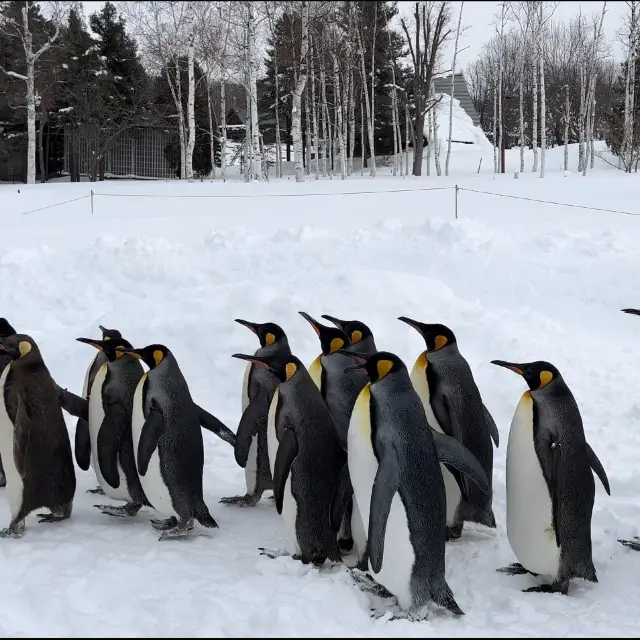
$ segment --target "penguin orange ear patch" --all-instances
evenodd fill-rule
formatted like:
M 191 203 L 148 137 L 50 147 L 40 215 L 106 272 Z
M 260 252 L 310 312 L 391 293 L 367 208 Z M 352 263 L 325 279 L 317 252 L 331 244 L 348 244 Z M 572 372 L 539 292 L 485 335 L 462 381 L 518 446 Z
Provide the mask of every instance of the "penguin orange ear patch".
M 270 333 L 267 333 L 265 337 L 265 344 L 268 346 L 274 343 L 276 339 L 274 334 Z
M 363 335 L 361 331 L 357 330 L 356 330 L 352 332 L 351 339 L 352 343 L 355 344 L 359 342 L 362 339 Z
M 436 350 L 438 350 L 447 345 L 448 341 L 446 337 L 441 335 L 437 335 L 435 339 L 435 344 Z
M 32 349 L 32 345 L 27 341 L 20 341 L 18 346 L 21 358 L 29 354 L 30 353 Z
M 377 362 L 378 381 L 379 380 L 386 376 L 390 372 L 393 367 L 393 362 L 389 360 L 381 360 Z
M 291 379 L 296 372 L 297 371 L 297 367 L 295 363 L 291 362 L 290 362 L 286 364 L 285 369 L 286 377 L 287 381 Z
M 160 364 L 164 357 L 164 356 L 163 352 L 159 350 L 154 350 L 153 355 L 156 366 Z
M 344 344 L 345 344 L 343 339 L 341 338 L 334 338 L 331 340 L 330 347 L 330 351 L 329 349 L 330 354 L 331 354 L 342 348 L 343 348 Z
M 553 374 L 549 371 L 545 370 L 540 372 L 540 389 L 550 383 L 553 379 Z

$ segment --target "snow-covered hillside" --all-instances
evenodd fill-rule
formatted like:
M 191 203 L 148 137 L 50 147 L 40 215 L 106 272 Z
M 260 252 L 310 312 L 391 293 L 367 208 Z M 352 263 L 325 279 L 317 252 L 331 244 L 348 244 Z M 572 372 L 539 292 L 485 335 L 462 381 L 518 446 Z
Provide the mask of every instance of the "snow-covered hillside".
M 639 634 L 640 555 L 621 546 L 615 539 L 640 534 L 640 319 L 620 313 L 620 308 L 640 306 L 638 281 L 640 217 L 560 207 L 466 191 L 460 193 L 458 221 L 453 218 L 453 190 L 419 191 L 432 186 L 451 186 L 639 213 L 637 176 L 621 174 L 599 160 L 591 176 L 562 175 L 562 149 L 549 151 L 547 178 L 485 175 L 492 154 L 479 139 L 485 159 L 479 177 L 459 159 L 451 179 L 380 178 L 259 184 L 226 183 L 126 182 L 97 184 L 93 216 L 87 199 L 23 216 L 21 212 L 89 194 L 88 184 L 0 185 L 0 314 L 37 341 L 57 382 L 78 393 L 94 351 L 74 338 L 98 336 L 98 324 L 119 329 L 136 347 L 160 341 L 172 349 L 197 401 L 235 430 L 239 421 L 244 364 L 230 355 L 255 350 L 258 341 L 233 318 L 281 323 L 296 354 L 308 365 L 319 352 L 318 338 L 297 311 L 361 319 L 372 328 L 379 348 L 396 352 L 410 367 L 424 346 L 418 334 L 397 320 L 400 315 L 447 324 L 454 332 L 502 436 L 494 465 L 496 531 L 469 525 L 460 541 L 447 545 L 445 575 L 465 616 L 459 619 L 438 608 L 425 623 L 370 618 L 371 597 L 358 589 L 344 567 L 315 569 L 288 558 L 273 560 L 259 555 L 258 547 L 282 548 L 289 545 L 282 520 L 266 496 L 254 510 L 219 505 L 219 498 L 244 492 L 244 476 L 229 446 L 205 431 L 205 499 L 221 528 L 195 531 L 191 539 L 159 542 L 149 525 L 150 509 L 127 521 L 101 515 L 92 505 L 111 501 L 84 492 L 96 486 L 95 472 L 76 469 L 78 484 L 72 519 L 59 525 L 38 524 L 32 515 L 22 540 L 0 539 L 0 634 L 6 636 L 258 636 L 391 637 L 634 636 Z M 521 593 L 537 579 L 501 575 L 495 569 L 515 561 L 505 531 L 505 459 L 510 420 L 525 386 L 519 377 L 489 364 L 495 358 L 515 361 L 548 360 L 558 367 L 579 402 L 588 439 L 605 466 L 611 483 L 611 498 L 597 482 L 592 534 L 598 584 L 574 581 L 569 596 Z M 0 525 L 7 526 L 10 512 L 0 489 Z M 508 166 L 517 164 L 517 151 L 507 157 Z

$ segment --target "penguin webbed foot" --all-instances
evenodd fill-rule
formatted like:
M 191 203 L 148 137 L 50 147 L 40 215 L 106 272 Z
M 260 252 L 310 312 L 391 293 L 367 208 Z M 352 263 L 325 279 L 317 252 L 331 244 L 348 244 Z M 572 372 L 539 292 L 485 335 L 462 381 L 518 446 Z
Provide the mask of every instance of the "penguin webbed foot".
M 537 577 L 538 574 L 536 574 L 524 568 L 522 564 L 518 563 L 513 563 L 510 565 L 497 569 L 496 571 L 510 576 L 530 574 Z
M 86 491 L 87 493 L 101 495 L 105 495 L 103 489 L 99 486 L 94 489 L 90 489 Z
M 12 521 L 8 528 L 0 530 L 0 538 L 10 538 L 17 539 L 23 537 L 25 533 L 25 519 L 18 521 Z
M 635 535 L 633 540 L 618 539 L 618 542 L 624 546 L 631 549 L 635 551 L 640 551 L 640 538 Z
M 159 541 L 167 539 L 173 539 L 183 537 L 189 534 L 194 528 L 194 518 L 187 518 L 189 519 L 179 520 L 175 527 L 164 530 L 160 536 Z
M 159 519 L 151 519 L 150 521 L 151 525 L 155 530 L 162 531 L 168 530 L 176 527 L 178 523 L 178 519 L 173 516 L 165 520 Z
M 42 513 L 36 514 L 39 519 L 38 523 L 57 523 L 69 519 L 71 515 L 72 507 L 72 503 L 67 503 L 51 508 L 51 513 Z
M 141 504 L 128 503 L 122 506 L 104 505 L 93 505 L 97 508 L 104 514 L 116 517 L 131 517 L 137 515 L 142 506 Z
M 263 547 L 259 547 L 260 555 L 268 557 L 271 559 L 275 559 L 279 557 L 291 557 L 296 560 L 301 560 L 302 556 L 299 554 L 292 554 L 286 550 L 278 549 L 271 549 Z
M 359 569 L 349 569 L 349 572 L 359 588 L 363 591 L 384 599 L 393 598 L 394 596 L 385 587 L 378 583 L 367 573 Z
M 236 506 L 241 507 L 255 507 L 260 500 L 262 492 L 252 494 L 246 494 L 242 496 L 237 496 L 225 497 L 221 498 L 219 502 L 223 504 L 227 504 Z
M 560 593 L 563 595 L 568 595 L 569 580 L 562 580 L 564 581 L 554 582 L 550 584 L 545 584 L 528 588 L 523 590 L 523 592 L 528 593 Z

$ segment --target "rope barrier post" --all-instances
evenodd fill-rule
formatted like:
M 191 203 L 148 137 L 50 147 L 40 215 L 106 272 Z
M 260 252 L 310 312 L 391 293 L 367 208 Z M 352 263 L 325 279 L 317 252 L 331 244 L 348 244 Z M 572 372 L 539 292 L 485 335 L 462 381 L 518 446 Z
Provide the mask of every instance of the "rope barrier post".
M 455 186 L 455 219 L 458 219 L 458 200 L 459 188 L 457 184 Z
M 92 190 L 90 190 L 90 199 L 91 213 L 93 216 L 94 212 L 94 191 Z

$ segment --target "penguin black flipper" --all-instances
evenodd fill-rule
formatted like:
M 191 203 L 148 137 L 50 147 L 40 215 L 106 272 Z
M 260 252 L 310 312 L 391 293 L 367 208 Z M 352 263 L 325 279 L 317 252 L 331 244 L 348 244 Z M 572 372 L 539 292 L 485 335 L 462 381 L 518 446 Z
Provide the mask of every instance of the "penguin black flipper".
M 499 433 L 495 422 L 490 413 L 486 407 L 483 402 L 482 405 L 486 423 L 491 437 L 496 447 L 499 448 Z
M 349 473 L 348 462 L 346 462 L 343 467 L 337 482 L 332 502 L 331 513 L 331 522 L 332 530 L 338 533 L 340 529 L 347 505 L 353 494 L 353 489 Z
M 80 469 L 84 471 L 88 470 L 90 465 L 91 449 L 89 426 L 87 421 L 79 417 L 76 427 L 74 446 L 76 461 Z
M 161 409 L 152 401 L 149 413 L 142 428 L 138 448 L 137 464 L 139 474 L 143 476 L 146 474 L 152 456 L 158 445 L 158 441 L 165 431 L 165 424 L 163 415 Z
M 16 468 L 21 477 L 24 478 L 27 472 L 27 466 L 29 443 L 32 427 L 32 422 L 22 395 L 18 395 L 16 399 L 14 424 L 20 424 L 22 428 L 15 430 L 14 441 L 14 460 Z
M 459 472 L 461 479 L 470 480 L 486 495 L 491 495 L 491 488 L 486 473 L 474 455 L 463 445 L 458 440 L 454 438 L 438 432 L 432 429 L 434 440 L 436 447 L 437 457 L 439 462 Z M 461 483 L 461 491 L 463 487 Z
M 236 435 L 217 418 L 196 404 L 196 407 L 199 413 L 199 422 L 203 428 L 210 431 L 232 446 L 235 446 Z
M 269 406 L 267 394 L 262 390 L 250 401 L 242 415 L 235 437 L 234 454 L 237 463 L 240 467 L 245 468 L 250 450 L 252 439 L 266 423 Z
M 387 522 L 393 498 L 398 490 L 400 480 L 398 471 L 399 467 L 395 450 L 392 445 L 383 448 L 382 455 L 379 459 L 379 463 L 372 489 L 367 540 L 370 564 L 375 573 L 379 573 L 382 567 L 384 544 Z
M 103 478 L 112 487 L 117 489 L 120 485 L 120 478 L 118 470 L 118 456 L 122 437 L 127 425 L 127 412 L 125 406 L 120 402 L 112 402 L 106 406 L 106 412 L 99 431 L 97 442 L 98 462 Z
M 88 421 L 88 410 L 89 404 L 87 400 L 76 395 L 66 389 L 61 388 L 58 384 L 54 382 L 57 391 L 59 395 L 60 407 L 72 416 Z
M 274 467 L 273 484 L 273 490 L 278 514 L 282 514 L 285 485 L 290 473 L 292 464 L 298 453 L 298 445 L 295 433 L 291 427 L 285 425 L 283 431 L 282 438 L 279 443 Z
M 590 445 L 586 442 L 587 454 L 588 460 L 591 468 L 600 480 L 608 495 L 610 495 L 610 487 L 607 475 L 600 461 Z

